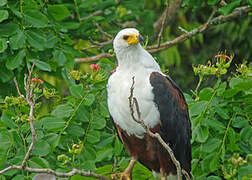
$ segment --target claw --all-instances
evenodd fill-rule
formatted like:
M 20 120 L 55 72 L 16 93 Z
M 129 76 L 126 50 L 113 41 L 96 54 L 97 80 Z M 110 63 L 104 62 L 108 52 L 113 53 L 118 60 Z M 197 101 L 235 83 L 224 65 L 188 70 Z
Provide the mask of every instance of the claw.
M 127 180 L 131 180 L 132 178 L 130 173 L 128 172 L 121 172 L 123 173 L 115 174 L 111 175 L 112 179 Z
M 136 158 L 132 158 L 128 166 L 125 170 L 124 172 L 117 174 L 112 174 L 111 177 L 113 179 L 128 180 L 132 180 L 132 172 L 134 165 L 136 162 Z

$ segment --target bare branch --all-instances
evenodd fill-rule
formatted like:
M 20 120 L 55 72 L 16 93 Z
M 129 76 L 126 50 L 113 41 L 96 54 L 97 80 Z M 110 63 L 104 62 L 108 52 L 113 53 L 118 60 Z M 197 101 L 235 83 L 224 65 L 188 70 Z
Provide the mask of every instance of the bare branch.
M 161 43 L 159 47 L 157 45 L 147 46 L 146 48 L 149 53 L 155 53 L 161 51 L 177 44 L 183 42 L 188 39 L 200 33 L 204 33 L 207 30 L 212 26 L 225 23 L 239 17 L 246 16 L 250 11 L 251 13 L 251 8 L 248 6 L 244 6 L 239 8 L 234 9 L 234 10 L 231 14 L 227 15 L 221 15 L 215 18 L 211 19 L 213 17 L 211 16 L 209 17 L 207 22 L 199 27 L 192 30 L 181 35 L 170 41 L 167 41 L 163 43 Z M 78 63 L 83 62 L 87 62 L 96 61 L 102 58 L 109 58 L 114 57 L 108 53 L 101 53 L 101 54 L 91 57 L 83 58 L 79 58 L 75 59 L 75 62 Z
M 185 176 L 187 180 L 190 180 L 190 177 L 188 173 L 183 169 L 182 170 L 180 164 L 177 160 L 172 150 L 169 146 L 162 138 L 159 133 L 154 133 L 150 131 L 148 127 L 144 124 L 144 122 L 141 118 L 141 114 L 137 100 L 134 96 L 134 91 L 135 77 L 132 77 L 132 84 L 130 90 L 130 96 L 128 97 L 129 101 L 129 106 L 131 114 L 132 119 L 141 125 L 145 130 L 148 135 L 152 137 L 157 139 L 164 148 L 166 149 L 170 156 L 172 161 L 176 167 L 178 178 L 178 180 L 181 180 L 182 178 L 181 174 L 182 172 Z M 134 107 L 135 105 L 138 117 L 138 118 L 135 117 L 134 112 Z
M 169 7 L 169 3 L 167 1 L 167 5 L 165 10 L 164 15 L 162 22 L 160 31 L 158 35 L 157 43 L 157 47 L 161 46 L 160 45 L 161 39 L 163 33 L 164 27 L 168 12 Z
M 20 91 L 16 78 L 15 76 L 14 79 L 13 79 L 16 87 L 17 89 L 18 94 L 19 96 L 23 96 Z
M 99 25 L 100 24 L 97 24 L 94 20 L 93 23 L 101 33 L 105 36 L 110 37 L 108 38 L 113 38 L 113 36 L 104 31 L 103 30 Z
M 99 10 L 97 11 L 96 11 L 88 16 L 80 18 L 80 21 L 84 21 L 92 17 L 101 15 L 102 13 L 103 15 L 103 11 Z
M 157 38 L 160 31 L 162 27 L 163 26 L 164 29 L 168 24 L 171 24 L 174 20 L 176 16 L 178 9 L 179 9 L 182 2 L 182 0 L 175 0 L 171 2 L 170 2 L 166 9 L 160 17 L 154 24 L 154 33 L 155 31 L 153 38 L 151 39 L 155 40 Z M 163 24 L 163 20 L 164 21 L 164 25 L 161 24 Z M 165 22 L 164 20 L 165 19 Z
M 113 57 L 111 54 L 107 53 L 102 53 L 96 56 L 89 57 L 83 58 L 76 58 L 75 61 L 76 63 L 85 62 L 91 62 L 96 61 L 102 58 L 109 58 Z
M 70 177 L 76 174 L 77 174 L 88 177 L 93 177 L 102 180 L 110 180 L 112 179 L 105 176 L 103 176 L 90 172 L 89 170 L 88 172 L 82 171 L 79 170 L 74 168 L 69 172 L 65 173 L 61 172 L 58 172 L 48 168 L 35 168 L 25 167 L 23 168 L 22 166 L 12 165 L 0 171 L 0 175 L 1 174 L 8 171 L 9 170 L 13 169 L 24 170 L 31 173 L 43 173 L 50 174 L 54 175 L 58 177 Z
M 93 48 L 100 48 L 106 45 L 112 44 L 113 40 L 114 39 L 110 39 L 110 40 L 104 42 L 96 43 L 91 42 L 94 44 L 95 44 L 95 45 L 81 49 L 83 50 L 87 50 Z

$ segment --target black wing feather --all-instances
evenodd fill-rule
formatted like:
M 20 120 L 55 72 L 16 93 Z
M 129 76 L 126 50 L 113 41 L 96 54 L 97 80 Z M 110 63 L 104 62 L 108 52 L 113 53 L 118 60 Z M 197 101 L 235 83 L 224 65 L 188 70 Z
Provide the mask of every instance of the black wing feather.
M 191 167 L 191 146 L 190 142 L 191 136 L 191 124 L 189 119 L 189 115 L 187 105 L 184 96 L 178 86 L 169 78 L 157 72 L 153 72 L 150 77 L 150 82 L 153 87 L 154 99 L 160 113 L 161 127 L 161 132 L 160 134 L 164 141 L 169 144 L 173 151 L 176 158 L 180 163 L 183 169 L 187 171 L 190 175 Z

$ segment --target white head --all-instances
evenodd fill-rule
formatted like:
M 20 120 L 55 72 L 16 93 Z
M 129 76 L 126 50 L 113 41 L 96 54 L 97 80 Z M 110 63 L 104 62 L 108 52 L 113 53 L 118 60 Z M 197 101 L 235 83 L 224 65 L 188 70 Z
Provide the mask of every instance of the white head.
M 121 50 L 124 49 L 134 46 L 140 45 L 139 44 L 139 42 L 143 41 L 143 39 L 141 35 L 140 35 L 138 30 L 134 28 L 127 28 L 122 30 L 116 35 L 116 36 L 113 42 L 113 45 L 115 52 L 116 53 Z

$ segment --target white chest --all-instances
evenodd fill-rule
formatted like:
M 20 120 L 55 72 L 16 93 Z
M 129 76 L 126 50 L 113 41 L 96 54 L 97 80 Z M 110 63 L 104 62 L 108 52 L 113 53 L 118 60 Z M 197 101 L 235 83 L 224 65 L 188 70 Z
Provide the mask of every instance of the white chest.
M 109 111 L 115 123 L 118 125 L 130 135 L 135 135 L 140 138 L 142 138 L 145 132 L 141 125 L 134 121 L 131 116 L 130 112 L 129 103 L 128 97 L 130 96 L 130 89 L 132 85 L 132 76 L 135 80 L 134 91 L 134 96 L 138 100 L 139 107 L 141 114 L 141 118 L 148 127 L 151 128 L 158 124 L 160 115 L 158 110 L 154 102 L 154 96 L 152 92 L 152 87 L 149 80 L 150 75 L 151 71 L 140 67 L 141 68 L 137 68 L 130 70 L 121 70 L 118 67 L 117 70 L 109 79 L 107 87 L 108 95 L 108 105 Z

